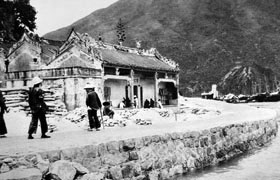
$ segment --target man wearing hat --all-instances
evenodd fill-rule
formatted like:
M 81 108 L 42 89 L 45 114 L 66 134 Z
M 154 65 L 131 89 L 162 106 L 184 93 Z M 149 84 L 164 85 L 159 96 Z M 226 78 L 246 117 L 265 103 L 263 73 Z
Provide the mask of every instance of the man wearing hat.
M 46 135 L 47 131 L 48 131 L 48 127 L 45 114 L 48 108 L 44 101 L 43 91 L 41 88 L 41 87 L 43 80 L 38 77 L 34 77 L 32 81 L 32 84 L 34 86 L 30 89 L 29 94 L 29 98 L 28 100 L 29 104 L 32 114 L 32 119 L 29 127 L 28 134 L 28 139 L 33 139 L 33 138 L 32 134 L 36 133 L 37 128 L 38 124 L 38 119 L 40 120 L 41 130 L 41 134 L 42 132 L 41 138 L 50 138 L 50 136 Z
M 88 112 L 89 124 L 90 128 L 87 130 L 92 131 L 94 127 L 97 130 L 95 131 L 99 131 L 99 129 L 101 126 L 100 122 L 97 115 L 97 110 L 101 108 L 102 105 L 97 93 L 94 90 L 94 86 L 88 83 L 85 87 L 84 89 L 87 91 L 86 104 L 88 108 Z
M 0 112 L 0 137 L 6 137 L 5 134 L 7 134 L 7 131 L 4 119 L 4 113 L 7 112 L 8 112 L 8 108 L 7 108 L 5 103 L 5 99 L 2 94 L 2 92 L 0 89 L 0 109 L 1 107 Z M 2 82 L 3 81 L 0 81 L 0 85 Z

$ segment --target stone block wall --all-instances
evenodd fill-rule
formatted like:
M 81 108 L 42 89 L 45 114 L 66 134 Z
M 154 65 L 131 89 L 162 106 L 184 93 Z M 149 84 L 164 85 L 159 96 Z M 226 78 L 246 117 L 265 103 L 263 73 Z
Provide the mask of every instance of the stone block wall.
M 76 162 L 81 164 L 91 172 L 101 174 L 108 179 L 113 179 L 117 180 L 124 179 L 167 179 L 175 175 L 217 164 L 235 157 L 247 151 L 264 145 L 277 135 L 278 127 L 276 120 L 268 120 L 266 121 L 248 122 L 241 124 L 234 124 L 223 127 L 218 127 L 207 130 L 181 133 L 169 133 L 162 135 L 156 135 L 117 141 L 113 141 L 96 145 L 90 145 L 80 148 L 76 148 L 40 153 L 43 159 L 47 159 L 52 163 L 59 160 L 66 160 Z
M 226 161 L 248 151 L 261 146 L 269 142 L 277 134 L 278 126 L 276 120 L 262 120 L 264 121 L 249 122 L 238 124 L 233 124 L 223 127 L 216 127 L 208 130 L 187 132 L 183 133 L 167 133 L 163 135 L 158 135 L 148 136 L 117 141 L 106 142 L 96 145 L 90 145 L 74 148 L 44 152 L 17 157 L 0 157 L 0 179 L 8 179 L 13 176 L 13 179 L 36 179 L 40 180 L 44 177 L 54 174 L 58 174 L 73 178 L 66 178 L 70 180 L 78 179 L 82 180 L 91 179 L 108 179 L 119 180 L 123 179 L 152 180 L 157 180 L 170 179 L 175 175 L 189 172 L 196 169 L 200 169 Z M 69 168 L 65 168 L 65 164 L 69 166 Z

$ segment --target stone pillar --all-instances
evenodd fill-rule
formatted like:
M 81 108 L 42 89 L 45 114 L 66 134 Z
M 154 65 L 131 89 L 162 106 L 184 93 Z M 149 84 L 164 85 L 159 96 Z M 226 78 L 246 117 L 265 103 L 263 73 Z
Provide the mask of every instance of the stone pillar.
M 101 88 L 102 94 L 100 98 L 101 101 L 105 101 L 105 96 L 104 98 L 105 94 L 104 91 L 105 83 L 106 79 L 104 79 L 105 75 L 105 69 L 103 65 L 102 64 L 101 75 Z
M 154 79 L 155 84 L 154 85 L 154 95 L 155 107 L 157 107 L 158 95 L 158 72 L 155 72 Z
M 74 100 L 75 104 L 74 105 L 74 109 L 78 107 L 79 107 L 78 98 L 79 94 L 78 96 L 79 86 L 80 88 L 78 78 L 74 78 L 73 81 L 74 79 Z
M 130 79 L 131 77 L 130 84 L 130 95 L 131 105 L 134 106 L 133 102 L 135 101 L 133 101 L 134 95 L 134 90 L 133 92 L 134 82 L 134 71 L 135 70 L 131 69 L 130 74 Z
M 177 106 L 179 106 L 179 73 L 177 73 L 176 76 L 176 80 L 177 94 Z
M 9 72 L 8 68 L 9 70 L 8 66 L 9 68 L 9 63 L 10 63 L 8 59 L 6 60 L 5 61 L 6 74 L 7 73 Z

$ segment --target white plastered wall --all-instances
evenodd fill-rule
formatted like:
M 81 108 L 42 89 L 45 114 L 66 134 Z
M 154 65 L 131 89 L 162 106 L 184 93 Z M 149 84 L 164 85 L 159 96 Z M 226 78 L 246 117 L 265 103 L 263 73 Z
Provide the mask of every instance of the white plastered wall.
M 123 100 L 123 97 L 125 97 L 125 88 L 127 84 L 127 80 L 122 80 L 110 79 L 106 79 L 104 83 L 104 87 L 110 87 L 111 89 L 111 93 L 110 100 L 112 104 L 113 107 L 118 107 L 119 103 Z

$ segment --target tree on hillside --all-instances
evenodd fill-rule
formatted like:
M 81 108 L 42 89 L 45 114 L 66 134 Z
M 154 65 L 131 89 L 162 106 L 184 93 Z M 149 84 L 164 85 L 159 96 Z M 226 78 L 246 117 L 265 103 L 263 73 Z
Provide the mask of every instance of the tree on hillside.
M 121 18 L 120 18 L 118 22 L 116 27 L 117 31 L 116 30 L 117 34 L 119 45 L 123 45 L 121 44 L 125 41 L 126 37 L 125 30 L 125 26 Z
M 36 22 L 35 24 L 36 17 L 36 13 L 35 8 L 30 5 L 30 1 L 28 0 L 16 0 L 10 1 L 0 0 L 0 34 L 4 40 L 4 42 L 7 42 L 19 40 L 25 30 L 32 31 L 36 28 Z

